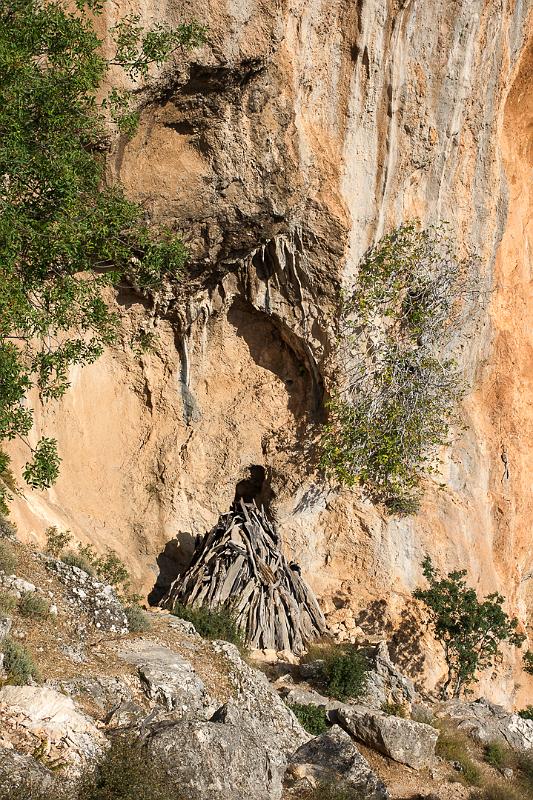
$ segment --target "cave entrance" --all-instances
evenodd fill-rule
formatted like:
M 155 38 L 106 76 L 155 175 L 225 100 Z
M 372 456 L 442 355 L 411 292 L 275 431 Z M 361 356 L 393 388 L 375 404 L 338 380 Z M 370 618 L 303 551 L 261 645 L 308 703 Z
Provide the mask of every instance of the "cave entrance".
M 237 505 L 241 499 L 247 504 L 255 502 L 259 509 L 262 505 L 267 513 L 270 507 L 270 503 L 274 495 L 265 468 L 261 465 L 251 465 L 248 469 L 248 475 L 237 483 L 234 500 L 234 505 Z

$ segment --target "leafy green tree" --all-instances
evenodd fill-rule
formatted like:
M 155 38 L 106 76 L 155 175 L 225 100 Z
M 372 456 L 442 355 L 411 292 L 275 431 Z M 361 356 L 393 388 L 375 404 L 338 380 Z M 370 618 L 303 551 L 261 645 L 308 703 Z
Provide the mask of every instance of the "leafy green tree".
M 391 513 L 412 514 L 418 509 L 421 484 L 425 476 L 436 471 L 438 448 L 448 442 L 451 428 L 457 421 L 457 405 L 464 391 L 464 382 L 453 356 L 453 339 L 466 331 L 468 299 L 473 293 L 472 279 L 477 262 L 474 257 L 459 258 L 455 253 L 454 242 L 443 225 L 421 229 L 416 222 L 409 222 L 392 231 L 367 252 L 360 265 L 354 287 L 342 294 L 340 305 L 340 331 L 338 357 L 343 369 L 328 403 L 328 421 L 322 434 L 322 466 L 339 481 L 348 486 L 360 484 L 374 501 L 384 503 Z
M 502 607 L 506 599 L 498 593 L 492 593 L 480 602 L 474 589 L 468 586 L 465 580 L 466 570 L 454 571 L 443 577 L 435 570 L 430 557 L 426 556 L 423 562 L 423 573 L 429 584 L 428 588 L 415 590 L 414 597 L 422 601 L 428 609 L 435 638 L 442 643 L 448 670 L 448 676 L 443 687 L 443 696 L 459 697 L 463 688 L 476 681 L 478 672 L 493 666 L 500 655 L 500 644 L 505 642 L 518 647 L 524 642 L 525 636 L 517 631 L 518 619 L 509 617 Z
M 162 64 L 176 48 L 196 46 L 205 40 L 205 30 L 194 22 L 173 29 L 160 25 L 144 31 L 137 16 L 126 17 L 111 31 L 116 54 L 106 62 L 93 24 L 103 5 L 97 0 L 77 0 L 75 10 L 64 0 L 0 0 L 0 443 L 19 438 L 26 442 L 33 424 L 30 391 L 36 388 L 42 401 L 59 399 L 68 388 L 70 367 L 92 363 L 117 336 L 117 317 L 104 298 L 104 289 L 125 283 L 144 293 L 156 292 L 167 281 L 183 278 L 186 252 L 179 235 L 151 224 L 140 206 L 126 199 L 120 186 L 105 183 L 105 159 L 114 125 L 130 134 L 136 126 L 131 94 L 112 89 L 102 101 L 97 100 L 98 91 L 108 77 L 109 66 L 121 67 L 133 82 L 145 79 L 151 64 Z M 23 478 L 31 488 L 48 488 L 57 478 L 60 462 L 55 440 L 46 436 L 36 444 L 23 471 Z M 0 509 L 6 512 L 6 501 L 16 487 L 5 451 L 0 451 Z

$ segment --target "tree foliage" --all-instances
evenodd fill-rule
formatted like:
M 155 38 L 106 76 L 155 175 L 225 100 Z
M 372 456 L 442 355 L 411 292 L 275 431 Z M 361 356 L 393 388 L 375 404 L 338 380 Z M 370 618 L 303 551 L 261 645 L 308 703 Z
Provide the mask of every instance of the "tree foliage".
M 422 478 L 435 469 L 437 448 L 447 443 L 451 426 L 456 420 L 457 402 L 462 397 L 464 381 L 450 352 L 450 344 L 464 323 L 465 301 L 472 290 L 472 277 L 477 259 L 456 257 L 453 243 L 444 225 L 420 229 L 416 222 L 403 225 L 385 237 L 364 256 L 354 288 L 343 294 L 341 301 L 341 330 L 339 350 L 344 376 L 333 393 L 329 405 L 329 420 L 322 439 L 322 465 L 345 485 L 361 484 L 375 501 L 385 503 L 392 512 L 409 513 L 416 511 Z
M 466 585 L 466 570 L 453 571 L 443 578 L 435 569 L 429 556 L 423 561 L 423 573 L 429 584 L 427 589 L 418 588 L 413 595 L 425 604 L 428 610 L 435 637 L 443 645 L 448 671 L 448 676 L 443 688 L 443 695 L 447 697 L 450 689 L 454 697 L 459 697 L 462 689 L 477 680 L 477 673 L 494 665 L 500 656 L 500 646 L 503 641 L 515 646 L 521 646 L 526 637 L 517 631 L 518 619 L 510 618 L 502 608 L 505 598 L 497 593 L 492 593 L 480 602 L 474 589 Z
M 106 149 L 109 142 L 109 115 L 123 128 L 132 131 L 131 94 L 112 89 L 102 102 L 95 99 L 112 63 L 135 81 L 146 76 L 151 64 L 162 64 L 176 47 L 194 46 L 204 41 L 204 29 L 193 23 L 173 29 L 161 25 L 144 31 L 137 17 L 127 17 L 112 30 L 116 52 L 110 62 L 105 60 L 92 22 L 103 6 L 96 0 L 78 0 L 74 11 L 62 0 L 0 0 L 0 443 L 19 437 L 27 442 L 34 418 L 28 397 L 34 387 L 43 401 L 61 398 L 68 386 L 71 366 L 91 364 L 116 337 L 117 317 L 103 298 L 105 289 L 124 281 L 142 291 L 155 291 L 167 280 L 182 277 L 186 254 L 180 237 L 149 224 L 141 207 L 127 199 L 119 185 L 106 185 L 104 173 Z M 22 475 L 32 488 L 48 488 L 57 476 L 60 462 L 55 440 L 45 436 L 34 447 Z M 6 453 L 0 451 L 0 504 L 4 509 L 13 482 Z

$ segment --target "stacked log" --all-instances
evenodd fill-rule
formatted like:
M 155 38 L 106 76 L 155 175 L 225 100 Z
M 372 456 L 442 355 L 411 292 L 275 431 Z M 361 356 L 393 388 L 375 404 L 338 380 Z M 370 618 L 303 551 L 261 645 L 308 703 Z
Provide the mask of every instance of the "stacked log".
M 216 526 L 206 534 L 196 547 L 191 564 L 185 574 L 177 578 L 160 604 L 173 610 L 176 603 L 197 607 L 207 607 L 214 610 L 226 605 L 230 608 L 250 647 L 261 649 L 287 650 L 299 655 L 305 651 L 309 643 L 325 633 L 326 627 L 323 614 L 312 591 L 301 576 L 299 567 L 293 562 L 289 563 L 281 551 L 279 536 L 263 509 L 242 500 L 235 503 L 231 511 L 221 516 Z

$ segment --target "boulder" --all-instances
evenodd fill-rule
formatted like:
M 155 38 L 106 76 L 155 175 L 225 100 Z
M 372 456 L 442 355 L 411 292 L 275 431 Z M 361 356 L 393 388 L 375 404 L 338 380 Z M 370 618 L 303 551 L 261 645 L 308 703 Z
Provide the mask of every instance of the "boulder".
M 42 742 L 46 743 L 47 748 L 52 747 L 56 757 L 69 764 L 73 771 L 98 757 L 106 746 L 106 739 L 90 719 L 77 710 L 72 699 L 48 687 L 34 686 L 7 686 L 0 689 L 0 726 L 7 737 L 11 731 L 16 738 L 20 729 L 32 735 Z
M 457 701 L 447 702 L 438 716 L 448 716 L 457 724 L 458 728 L 466 733 L 477 742 L 483 744 L 496 740 L 504 740 L 513 749 L 519 751 L 530 751 L 533 747 L 533 721 L 526 719 L 482 698 L 470 703 L 464 703 Z
M 68 565 L 59 560 L 40 555 L 47 568 L 55 573 L 60 581 L 65 585 L 67 595 L 70 605 L 87 614 L 93 625 L 102 632 L 124 634 L 128 632 L 128 624 L 124 609 L 112 587 L 99 581 L 78 567 Z
M 364 653 L 368 660 L 370 666 L 367 676 L 365 693 L 360 699 L 361 704 L 379 709 L 386 703 L 392 702 L 406 706 L 410 708 L 416 697 L 416 693 L 413 683 L 403 675 L 390 658 L 386 642 L 381 641 L 378 645 L 364 649 Z
M 38 791 L 49 788 L 54 780 L 51 772 L 31 756 L 21 754 L 12 749 L 0 746 L 0 797 L 22 784 L 29 793 L 27 800 L 31 800 L 31 790 L 34 786 Z
M 358 800 L 388 800 L 389 794 L 383 783 L 372 770 L 365 758 L 359 752 L 350 736 L 338 726 L 333 726 L 330 730 L 314 738 L 299 748 L 291 757 L 287 775 L 287 782 L 291 779 L 314 785 L 322 783 L 331 783 L 340 789 L 357 792 Z
M 0 614 L 0 642 L 8 636 L 10 632 L 12 625 L 12 619 L 8 616 Z
M 170 711 L 180 712 L 182 716 L 200 713 L 205 718 L 209 718 L 214 712 L 217 705 L 209 698 L 203 682 L 196 673 L 190 663 L 181 656 L 168 648 L 146 639 L 138 639 L 129 643 L 127 647 L 119 652 L 119 656 L 127 662 L 137 667 L 146 695 L 153 701 L 163 704 Z
M 242 710 L 230 705 L 219 710 L 212 720 L 183 719 L 174 723 L 163 723 L 152 726 L 147 733 L 146 743 L 151 757 L 159 763 L 181 795 L 193 797 L 197 800 L 278 800 L 282 793 L 282 782 L 286 761 L 276 748 L 267 746 L 266 736 L 257 731 L 255 721 Z
M 419 769 L 430 764 L 435 757 L 435 747 L 438 737 L 438 731 L 429 725 L 375 711 L 363 706 L 343 706 L 335 712 L 336 721 L 353 737 L 367 746 L 398 762 L 403 763 L 415 769 Z
M 235 693 L 232 703 L 235 707 L 247 713 L 252 720 L 255 728 L 272 752 L 278 751 L 288 758 L 300 745 L 309 740 L 309 736 L 269 682 L 265 674 L 249 666 L 240 656 L 238 649 L 233 645 L 226 642 L 213 642 L 214 650 L 225 658 L 228 667 L 229 678 Z

